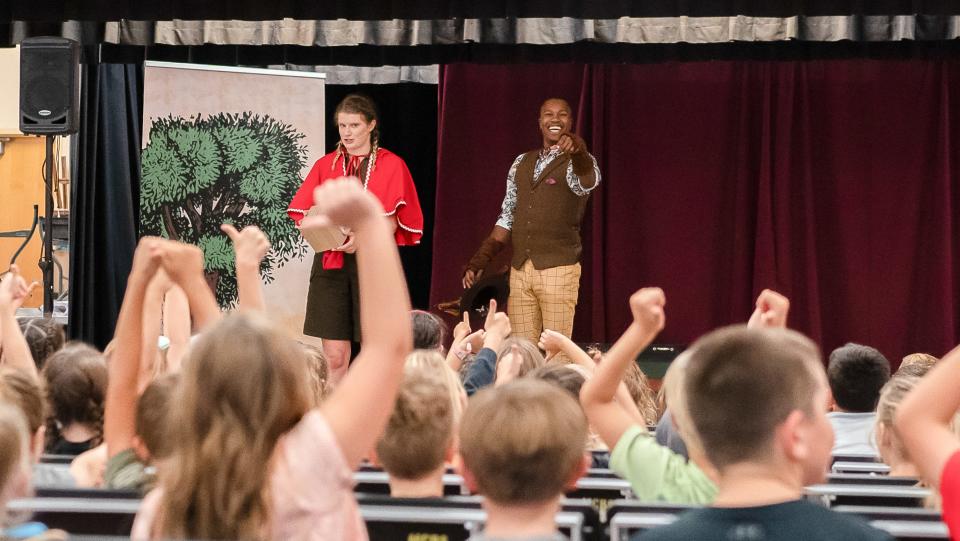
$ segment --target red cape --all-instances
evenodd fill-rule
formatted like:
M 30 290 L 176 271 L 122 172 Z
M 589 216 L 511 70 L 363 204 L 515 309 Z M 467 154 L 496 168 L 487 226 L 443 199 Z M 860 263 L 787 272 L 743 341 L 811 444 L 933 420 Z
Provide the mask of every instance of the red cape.
M 395 234 L 396 244 L 402 246 L 419 244 L 423 231 L 423 216 L 414 183 L 406 164 L 400 157 L 386 149 L 380 148 L 377 152 L 376 161 L 366 189 L 380 200 L 386 216 L 395 216 L 398 224 Z M 288 214 L 298 225 L 312 206 L 314 189 L 327 180 L 343 177 L 343 157 L 337 158 L 335 151 L 319 159 L 313 166 L 287 209 Z M 343 252 L 324 252 L 323 264 L 325 269 L 342 268 Z

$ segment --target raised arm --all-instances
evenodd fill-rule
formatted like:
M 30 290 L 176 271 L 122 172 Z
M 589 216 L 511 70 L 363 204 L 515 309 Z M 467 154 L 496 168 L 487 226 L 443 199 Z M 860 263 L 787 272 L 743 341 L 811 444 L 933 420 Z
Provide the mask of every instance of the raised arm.
M 204 256 L 202 250 L 195 246 L 173 241 L 163 241 L 158 248 L 158 252 L 162 266 L 171 280 L 183 293 L 186 297 L 195 331 L 200 331 L 214 324 L 221 319 L 222 315 L 215 297 L 204 276 Z
M 570 155 L 571 161 L 569 173 L 576 175 L 576 179 L 568 179 L 568 182 L 572 180 L 576 182 L 578 195 L 583 195 L 583 192 L 588 192 L 597 186 L 600 180 L 600 173 L 595 160 L 589 153 L 585 141 L 578 135 L 572 132 L 566 132 L 559 140 L 558 145 L 561 151 Z
M 163 308 L 163 333 L 171 342 L 167 353 L 167 373 L 179 372 L 182 361 L 190 344 L 192 324 L 188 299 L 186 295 L 179 286 L 173 285 L 166 293 Z
M 321 410 L 335 436 L 348 463 L 355 467 L 380 436 L 393 409 L 406 356 L 412 349 L 412 331 L 409 321 L 410 302 L 398 253 L 388 220 L 383 217 L 380 203 L 364 190 L 356 179 L 343 178 L 326 182 L 316 190 L 314 198 L 319 210 L 318 216 L 305 218 L 300 228 L 323 227 L 330 223 L 350 228 L 355 236 L 358 266 L 362 348 L 353 366 L 331 396 L 324 401 Z
M 144 300 L 146 290 L 158 267 L 158 247 L 164 240 L 148 237 L 141 240 L 136 249 L 121 308 L 115 329 L 114 341 L 115 347 L 108 364 L 108 383 L 104 409 L 104 440 L 107 446 L 108 457 L 112 457 L 127 449 L 131 448 L 135 434 L 135 412 L 138 393 L 137 381 L 142 348 Z
M 590 355 L 564 334 L 551 330 L 543 330 L 538 346 L 546 352 L 548 362 L 561 352 L 572 362 L 587 369 L 593 375 L 598 365 Z M 622 378 L 613 399 L 627 412 L 633 423 L 645 426 L 647 421 L 631 396 L 628 388 Z
M 475 282 L 481 278 L 487 265 L 503 250 L 510 241 L 511 231 L 499 224 L 495 225 L 489 236 L 485 239 L 468 263 L 462 280 L 462 284 L 465 289 L 473 286 Z
M 597 366 L 592 357 L 582 349 L 573 341 L 562 333 L 549 329 L 545 329 L 541 334 L 538 344 L 538 347 L 545 352 L 545 360 L 548 362 L 555 358 L 558 354 L 562 353 L 573 363 L 584 367 L 592 372 Z
M 143 310 L 141 352 L 138 379 L 138 391 L 141 392 L 148 386 L 154 375 L 156 366 L 160 357 L 158 345 L 161 332 L 164 297 L 172 284 L 164 271 L 160 268 L 149 283 L 145 293 Z
M 755 309 L 747 323 L 748 328 L 757 328 L 761 327 L 776 328 L 786 328 L 790 304 L 787 297 L 775 291 L 768 289 L 764 289 L 759 295 L 756 301 Z
M 260 268 L 262 260 L 270 249 L 270 244 L 265 234 L 256 226 L 247 226 L 242 231 L 238 231 L 230 224 L 223 224 L 220 229 L 229 236 L 234 245 L 236 271 L 238 290 L 238 307 L 240 312 L 265 310 L 265 306 L 260 275 Z
M 18 265 L 11 265 L 9 272 L 0 281 L 0 333 L 3 359 L 4 363 L 36 378 L 38 374 L 34 360 L 28 344 L 21 331 L 16 318 L 16 310 L 34 286 L 27 284 L 20 274 Z
M 925 480 L 935 486 L 939 486 L 943 470 L 949 458 L 960 450 L 960 441 L 950 428 L 950 424 L 960 405 L 960 346 L 950 352 L 925 376 L 917 384 L 900 405 L 895 415 L 895 427 Z
M 511 323 L 506 313 L 497 311 L 497 304 L 495 299 L 491 299 L 489 305 L 484 327 L 483 345 L 470 366 L 464 381 L 464 388 L 469 396 L 485 386 L 494 383 L 497 360 L 497 354 L 503 342 L 511 333 Z
M 614 397 L 630 363 L 635 362 L 636 357 L 656 336 L 665 324 L 664 306 L 666 297 L 660 288 L 644 288 L 633 294 L 630 299 L 630 305 L 634 320 L 620 338 L 605 355 L 603 361 L 596 369 L 593 377 L 586 382 L 581 390 L 580 399 L 590 424 L 606 444 L 613 448 L 627 429 L 636 424 L 645 425 L 636 422 L 629 413 Z

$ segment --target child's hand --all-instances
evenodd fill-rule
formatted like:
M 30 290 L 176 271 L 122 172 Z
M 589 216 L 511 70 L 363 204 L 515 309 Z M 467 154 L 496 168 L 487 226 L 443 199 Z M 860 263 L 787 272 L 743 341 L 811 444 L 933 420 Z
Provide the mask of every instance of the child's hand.
M 523 359 L 519 346 L 515 344 L 511 348 L 510 352 L 502 357 L 497 365 L 495 385 L 498 386 L 518 378 Z
M 159 258 L 157 251 L 160 246 L 168 241 L 155 237 L 147 237 L 141 238 L 134 253 L 130 274 L 144 280 L 148 283 L 152 279 L 160 265 Z
M 204 256 L 202 250 L 195 246 L 174 241 L 161 241 L 154 249 L 154 253 L 159 260 L 162 266 L 173 282 L 186 290 L 193 279 L 203 278 L 204 262 Z
M 655 287 L 641 289 L 633 294 L 630 298 L 629 302 L 634 320 L 634 323 L 638 325 L 646 331 L 657 332 L 663 329 L 665 322 L 665 316 L 664 307 L 666 302 L 664 293 L 662 289 Z
M 355 254 L 356 252 L 355 237 L 351 234 L 346 237 L 342 245 L 334 249 L 336 251 L 341 251 L 345 253 L 351 254 Z
M 32 285 L 28 285 L 24 279 L 20 274 L 19 267 L 15 264 L 10 267 L 9 271 L 0 281 L 0 308 L 15 312 L 36 285 L 35 281 Z
M 486 332 L 482 329 L 480 329 L 465 337 L 462 343 L 469 347 L 468 351 L 474 353 L 478 352 L 479 350 L 483 348 L 484 340 Z
M 497 304 L 495 299 L 491 299 L 489 305 L 484 327 L 485 332 L 483 346 L 497 351 L 502 341 L 509 336 L 512 330 L 509 318 L 505 313 L 497 312 Z
M 322 228 L 332 224 L 348 228 L 354 231 L 361 229 L 364 224 L 373 219 L 382 217 L 383 211 L 379 202 L 373 195 L 365 191 L 363 187 L 355 177 L 342 177 L 337 179 L 327 181 L 314 190 L 314 200 L 318 211 L 316 215 L 306 217 L 301 223 L 301 229 Z
M 786 328 L 790 303 L 786 297 L 770 289 L 764 289 L 757 298 L 756 304 L 756 308 L 748 322 L 748 328 Z
M 465 337 L 471 333 L 471 326 L 469 320 L 469 312 L 465 311 L 463 314 L 463 318 L 454 328 L 452 334 L 454 341 L 462 341 Z
M 567 339 L 563 334 L 553 330 L 545 329 L 542 333 L 538 343 L 538 347 L 545 352 L 545 360 L 550 360 L 562 351 L 564 343 Z
M 488 311 L 485 322 L 484 329 L 488 334 L 496 334 L 505 338 L 510 335 L 511 331 L 510 321 L 506 313 L 501 312 L 497 312 L 497 303 L 495 299 L 491 299 L 489 304 Z
M 235 254 L 237 267 L 251 267 L 259 269 L 261 261 L 266 255 L 270 249 L 270 243 L 267 237 L 257 226 L 251 225 L 246 227 L 240 232 L 232 224 L 222 224 L 221 230 L 226 233 L 233 243 Z

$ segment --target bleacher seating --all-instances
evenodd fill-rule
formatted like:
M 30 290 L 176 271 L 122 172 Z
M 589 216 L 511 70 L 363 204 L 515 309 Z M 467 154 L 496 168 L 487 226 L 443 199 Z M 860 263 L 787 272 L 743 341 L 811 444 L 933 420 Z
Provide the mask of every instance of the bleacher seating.
M 871 454 L 834 454 L 832 457 L 832 463 L 841 462 L 854 462 L 877 463 L 881 463 L 882 461 L 878 456 Z
M 827 484 L 846 484 L 869 485 L 904 486 L 916 486 L 919 482 L 917 478 L 907 477 L 893 477 L 886 475 L 882 475 L 855 473 L 835 473 L 827 475 Z
M 481 506 L 482 498 L 475 496 L 457 496 L 441 498 L 408 499 L 392 498 L 386 496 L 362 494 L 357 497 L 371 540 L 442 539 L 445 535 L 447 540 L 467 539 L 472 532 L 476 531 L 486 518 Z M 581 539 L 585 541 L 600 541 L 605 539 L 599 517 L 591 502 L 583 500 L 564 500 L 557 516 L 557 523 L 562 532 L 571 539 Z
M 141 503 L 141 499 L 75 497 L 37 497 L 10 501 L 7 506 L 8 510 L 14 513 L 23 513 L 51 528 L 61 529 L 73 534 L 108 536 L 129 536 L 136 513 Z
M 832 473 L 869 473 L 879 475 L 885 475 L 889 473 L 890 469 L 886 464 L 869 462 L 843 461 L 837 461 L 832 464 L 831 469 Z
M 354 489 L 355 493 L 378 494 L 390 495 L 390 491 L 388 474 L 386 472 L 369 469 L 368 470 L 355 472 L 354 477 L 355 484 Z M 444 495 L 464 495 L 469 493 L 463 482 L 462 476 L 451 473 L 443 474 Z
M 41 463 L 50 464 L 64 464 L 69 465 L 76 457 L 72 455 L 42 454 L 40 461 Z
M 466 539 L 480 528 L 485 518 L 481 497 L 466 495 L 462 477 L 453 473 L 444 474 L 445 498 L 408 499 L 390 498 L 387 474 L 372 467 L 356 473 L 358 503 L 372 540 L 397 540 Z M 947 533 L 939 513 L 921 507 L 931 490 L 916 486 L 916 480 L 875 474 L 830 474 L 825 484 L 806 487 L 805 497 L 841 512 L 859 515 L 899 539 L 947 539 Z M 559 528 L 572 540 L 590 541 L 623 540 L 640 531 L 668 524 L 692 506 L 664 503 L 649 503 L 628 499 L 632 494 L 628 483 L 607 469 L 596 469 L 577 482 L 577 489 L 570 494 L 586 497 L 565 499 L 556 520 Z M 67 531 L 82 540 L 84 536 L 128 536 L 141 501 L 138 493 L 131 491 L 88 489 L 39 488 L 34 498 L 11 501 L 8 508 L 14 513 L 28 513 L 36 520 Z
M 821 484 L 807 487 L 803 491 L 807 498 L 818 502 L 829 507 L 844 505 L 851 505 L 901 507 L 922 507 L 926 498 L 932 493 L 929 488 L 910 486 L 890 486 L 863 484 L 858 485 L 850 484 Z

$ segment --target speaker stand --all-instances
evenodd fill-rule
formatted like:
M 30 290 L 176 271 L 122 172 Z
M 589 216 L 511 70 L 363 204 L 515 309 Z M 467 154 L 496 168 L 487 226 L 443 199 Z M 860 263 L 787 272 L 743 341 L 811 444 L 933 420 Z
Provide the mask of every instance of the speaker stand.
M 46 186 L 45 195 L 45 218 L 43 226 L 43 252 L 38 265 L 42 271 L 44 298 L 43 312 L 46 317 L 53 317 L 54 296 L 53 283 L 54 262 L 53 257 L 53 233 L 54 211 L 53 186 L 53 168 L 54 158 L 53 154 L 55 135 L 46 135 L 44 171 L 44 181 Z

